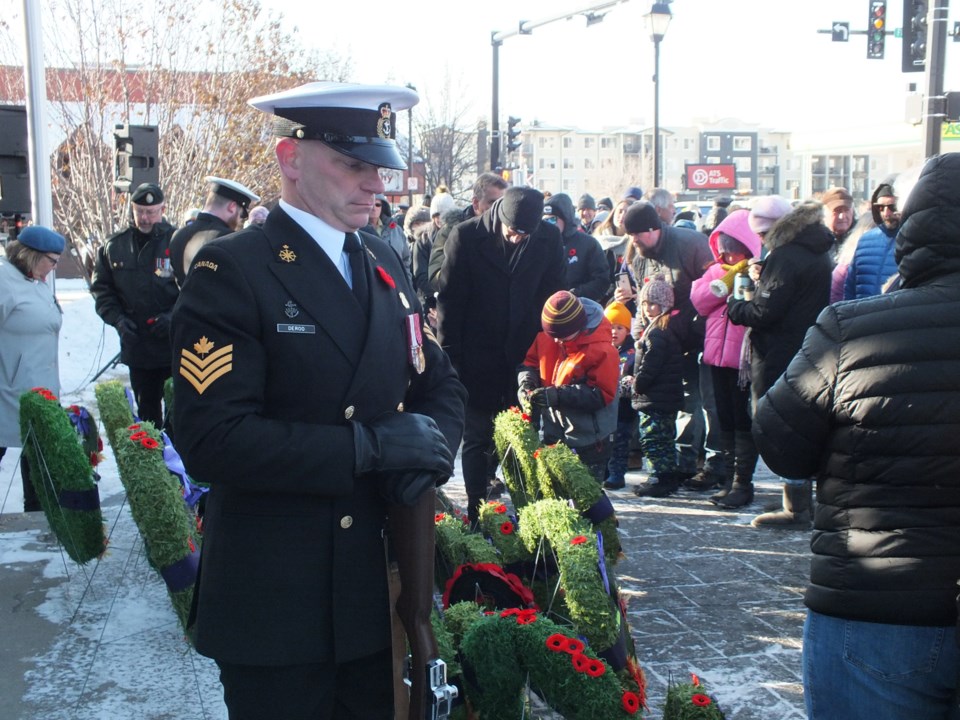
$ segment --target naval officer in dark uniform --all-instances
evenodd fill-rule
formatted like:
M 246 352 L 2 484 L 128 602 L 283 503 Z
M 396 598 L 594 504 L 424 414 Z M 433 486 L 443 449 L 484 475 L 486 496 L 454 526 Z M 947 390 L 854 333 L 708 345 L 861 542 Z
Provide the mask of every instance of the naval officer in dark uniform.
M 205 178 L 208 188 L 203 208 L 192 222 L 176 231 L 170 243 L 170 257 L 173 270 L 178 286 L 182 287 L 185 281 L 186 275 L 194 256 L 206 242 L 233 232 L 241 227 L 242 221 L 246 220 L 251 204 L 259 201 L 260 197 L 241 183 L 231 180 L 209 176 Z
M 432 544 L 433 486 L 453 473 L 453 454 L 462 433 L 465 392 L 443 351 L 425 328 L 421 309 L 397 253 L 376 237 L 358 234 L 383 186 L 377 167 L 405 168 L 392 136 L 383 131 L 381 108 L 406 109 L 419 100 L 412 90 L 394 87 L 313 83 L 250 102 L 275 117 L 276 155 L 281 177 L 281 201 L 264 223 L 206 244 L 195 257 L 174 315 L 175 422 L 179 448 L 189 474 L 211 486 L 206 507 L 204 540 L 192 616 L 196 650 L 218 661 L 230 718 L 393 719 L 390 614 L 383 535 L 397 508 L 426 499 L 427 526 Z

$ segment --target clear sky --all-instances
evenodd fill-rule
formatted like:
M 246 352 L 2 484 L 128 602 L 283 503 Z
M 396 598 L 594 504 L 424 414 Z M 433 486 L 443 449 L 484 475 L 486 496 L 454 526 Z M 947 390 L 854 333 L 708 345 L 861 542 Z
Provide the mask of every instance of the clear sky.
M 850 22 L 850 30 L 866 30 L 870 0 L 673 0 L 673 19 L 660 48 L 660 120 L 663 125 L 691 123 L 692 119 L 733 117 L 768 128 L 793 131 L 903 121 L 907 82 L 924 87 L 923 73 L 903 74 L 900 68 L 901 39 L 888 35 L 884 60 L 866 60 L 866 36 L 854 34 L 847 43 L 832 42 L 830 34 L 817 34 L 837 21 Z M 472 111 L 471 118 L 490 117 L 492 63 L 491 32 L 515 31 L 521 21 L 538 21 L 601 4 L 602 0 L 476 0 L 468 2 L 409 2 L 385 1 L 305 3 L 301 0 L 262 0 L 265 8 L 283 13 L 290 28 L 296 24 L 303 42 L 351 56 L 356 82 L 414 84 L 426 103 L 440 94 L 447 73 Z M 654 48 L 642 17 L 653 4 L 648 0 L 629 0 L 613 7 L 602 22 L 587 28 L 584 16 L 539 27 L 530 35 L 507 37 L 500 49 L 500 116 L 594 129 L 634 122 L 652 124 Z M 948 39 L 946 88 L 960 90 L 960 44 Z M 902 24 L 902 0 L 889 0 L 889 29 Z M 960 0 L 953 0 L 948 27 L 960 18 Z

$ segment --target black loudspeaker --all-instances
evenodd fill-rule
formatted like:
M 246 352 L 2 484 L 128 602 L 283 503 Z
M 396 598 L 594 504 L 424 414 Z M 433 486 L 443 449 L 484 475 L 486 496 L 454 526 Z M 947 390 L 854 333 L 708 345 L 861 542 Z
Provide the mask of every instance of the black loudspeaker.
M 22 106 L 0 106 L 0 213 L 11 214 L 16 213 L 29 214 L 31 210 L 31 189 L 29 172 L 27 119 L 26 108 Z
M 158 132 L 157 126 L 142 126 L 117 124 L 114 133 L 116 145 L 115 162 L 115 177 L 114 188 L 120 192 L 129 192 L 143 183 L 151 183 L 159 185 Z

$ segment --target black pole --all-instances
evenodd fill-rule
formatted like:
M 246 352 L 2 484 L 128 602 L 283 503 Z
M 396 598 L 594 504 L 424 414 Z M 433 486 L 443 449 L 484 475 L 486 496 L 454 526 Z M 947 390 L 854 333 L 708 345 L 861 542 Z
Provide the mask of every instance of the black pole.
M 928 45 L 926 61 L 927 91 L 925 102 L 926 106 L 923 125 L 925 141 L 924 146 L 924 157 L 929 158 L 939 154 L 941 149 L 942 124 L 944 117 L 944 79 L 945 51 L 947 32 L 948 0 L 935 0 L 928 12 Z
M 408 111 L 408 171 L 407 175 L 408 195 L 408 203 L 412 213 L 413 203 L 413 190 L 411 181 L 414 171 L 413 160 L 412 137 L 412 120 L 413 106 Z
M 655 68 L 653 77 L 655 97 L 654 98 L 654 174 L 653 179 L 655 188 L 660 187 L 661 170 L 660 143 L 659 116 L 659 50 L 660 38 L 654 35 L 655 59 Z
M 88 381 L 87 385 L 95 381 L 105 372 L 109 369 L 114 367 L 121 362 L 121 354 L 119 351 L 113 358 L 96 373 L 90 381 Z
M 493 53 L 492 62 L 492 102 L 490 170 L 496 172 L 500 162 L 500 155 L 499 108 L 499 48 L 502 42 L 492 39 L 492 46 Z

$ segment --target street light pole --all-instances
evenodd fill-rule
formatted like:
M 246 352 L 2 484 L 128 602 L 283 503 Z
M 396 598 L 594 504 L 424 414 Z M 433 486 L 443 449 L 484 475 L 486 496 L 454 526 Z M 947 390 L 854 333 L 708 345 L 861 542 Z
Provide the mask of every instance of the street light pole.
M 665 35 L 667 28 L 672 17 L 668 2 L 655 2 L 650 11 L 645 17 L 654 43 L 655 61 L 653 80 L 654 84 L 654 136 L 653 140 L 654 166 L 653 182 L 655 187 L 660 187 L 662 158 L 659 119 L 659 59 L 660 43 Z
M 413 154 L 412 137 L 413 139 L 412 123 L 413 105 L 408 110 L 408 152 L 407 167 L 408 165 L 407 176 L 408 202 L 412 212 L 413 204 L 413 189 L 411 181 L 414 172 L 413 163 Z M 405 86 L 416 93 L 416 88 L 411 82 Z

